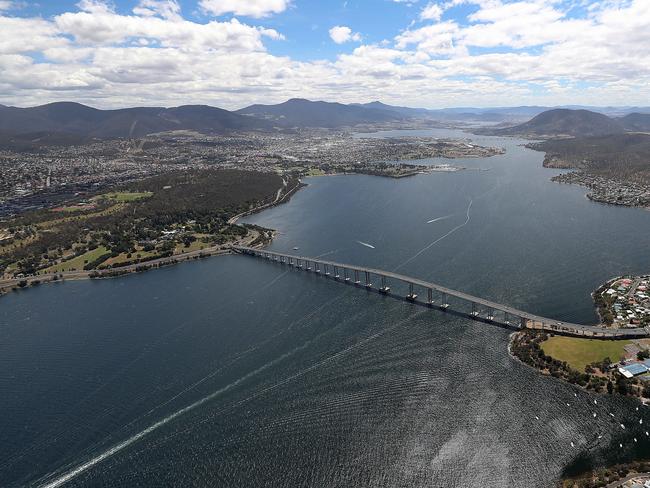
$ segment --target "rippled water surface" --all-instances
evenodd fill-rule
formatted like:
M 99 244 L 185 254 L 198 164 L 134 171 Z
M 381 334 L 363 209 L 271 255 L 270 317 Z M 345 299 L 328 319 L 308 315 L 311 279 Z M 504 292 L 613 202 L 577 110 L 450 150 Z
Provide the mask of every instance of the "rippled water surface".
M 10 294 L 0 300 L 0 486 L 92 486 L 455 487 L 551 486 L 567 466 L 583 466 L 645 454 L 650 444 L 644 430 L 650 416 L 632 400 L 591 395 L 541 375 L 508 356 L 508 331 L 371 293 L 249 257 L 229 255 L 113 280 L 56 284 Z M 505 156 L 452 162 L 469 168 L 457 173 L 433 173 L 399 180 L 358 175 L 315 178 L 289 202 L 247 219 L 280 231 L 271 248 L 341 261 L 395 270 L 561 320 L 589 323 L 595 320 L 590 294 L 603 280 L 618 274 L 649 271 L 650 215 L 647 211 L 603 206 L 586 200 L 583 189 L 549 182 L 554 171 L 541 168 L 542 154 L 520 147 L 521 141 L 474 136 L 475 142 L 508 147 Z

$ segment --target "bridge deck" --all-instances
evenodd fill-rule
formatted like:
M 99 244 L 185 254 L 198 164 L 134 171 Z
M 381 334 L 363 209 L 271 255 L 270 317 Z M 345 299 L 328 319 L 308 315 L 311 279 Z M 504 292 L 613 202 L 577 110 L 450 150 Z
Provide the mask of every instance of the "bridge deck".
M 311 263 L 323 268 L 327 266 L 336 269 L 369 274 L 391 280 L 395 280 L 427 290 L 432 290 L 445 295 L 466 301 L 493 311 L 499 311 L 510 316 L 520 318 L 527 328 L 546 330 L 565 335 L 582 336 L 616 339 L 644 337 L 650 335 L 650 331 L 645 328 L 623 329 L 615 329 L 564 322 L 549 318 L 536 315 L 508 306 L 416 278 L 388 271 L 346 264 L 330 261 L 240 246 L 234 246 L 233 251 L 263 257 L 283 258 L 287 261 Z

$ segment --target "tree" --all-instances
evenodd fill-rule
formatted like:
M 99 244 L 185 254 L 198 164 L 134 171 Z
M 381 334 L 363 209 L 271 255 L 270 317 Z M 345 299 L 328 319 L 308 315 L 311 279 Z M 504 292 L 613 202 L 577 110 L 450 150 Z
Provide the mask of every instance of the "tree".
M 613 392 L 613 383 L 610 381 L 608 381 L 607 386 L 607 390 L 609 394 L 612 394 Z
M 646 359 L 650 358 L 650 351 L 647 349 L 643 349 L 638 352 L 637 353 L 637 359 L 641 361 Z
M 626 378 L 622 376 L 619 376 L 617 380 L 616 388 L 618 393 L 622 395 L 626 395 L 629 393 L 630 389 L 628 382 Z

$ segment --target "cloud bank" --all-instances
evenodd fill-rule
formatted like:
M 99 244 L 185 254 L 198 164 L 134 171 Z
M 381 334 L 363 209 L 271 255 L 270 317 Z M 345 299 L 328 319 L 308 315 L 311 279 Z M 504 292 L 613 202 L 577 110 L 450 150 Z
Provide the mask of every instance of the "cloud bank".
M 27 106 L 61 99 L 76 100 L 100 107 L 205 103 L 231 109 L 258 102 L 273 103 L 295 96 L 346 102 L 380 99 L 389 103 L 429 107 L 469 105 L 483 106 L 533 104 L 649 105 L 650 93 L 650 2 L 646 0 L 613 0 L 593 2 L 577 12 L 573 2 L 530 0 L 458 0 L 424 3 L 412 7 L 413 21 L 395 36 L 376 43 L 364 43 L 366 38 L 345 25 L 335 26 L 328 31 L 332 42 L 340 45 L 341 53 L 328 59 L 296 60 L 289 56 L 273 54 L 269 43 L 284 43 L 286 35 L 279 30 L 248 23 L 245 17 L 263 20 L 269 16 L 280 18 L 289 6 L 288 0 L 201 0 L 196 4 L 206 15 L 201 22 L 183 12 L 176 0 L 139 0 L 128 13 L 117 13 L 110 3 L 99 0 L 81 0 L 74 9 L 49 17 L 19 15 L 6 0 L 0 0 L 0 103 Z M 461 19 L 450 14 L 461 7 L 471 12 Z

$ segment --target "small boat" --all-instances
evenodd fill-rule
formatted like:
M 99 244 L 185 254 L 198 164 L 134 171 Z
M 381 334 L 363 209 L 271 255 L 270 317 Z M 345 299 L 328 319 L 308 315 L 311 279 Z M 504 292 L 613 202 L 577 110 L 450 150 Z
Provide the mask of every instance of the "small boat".
M 293 250 L 299 250 L 299 247 L 293 247 Z

